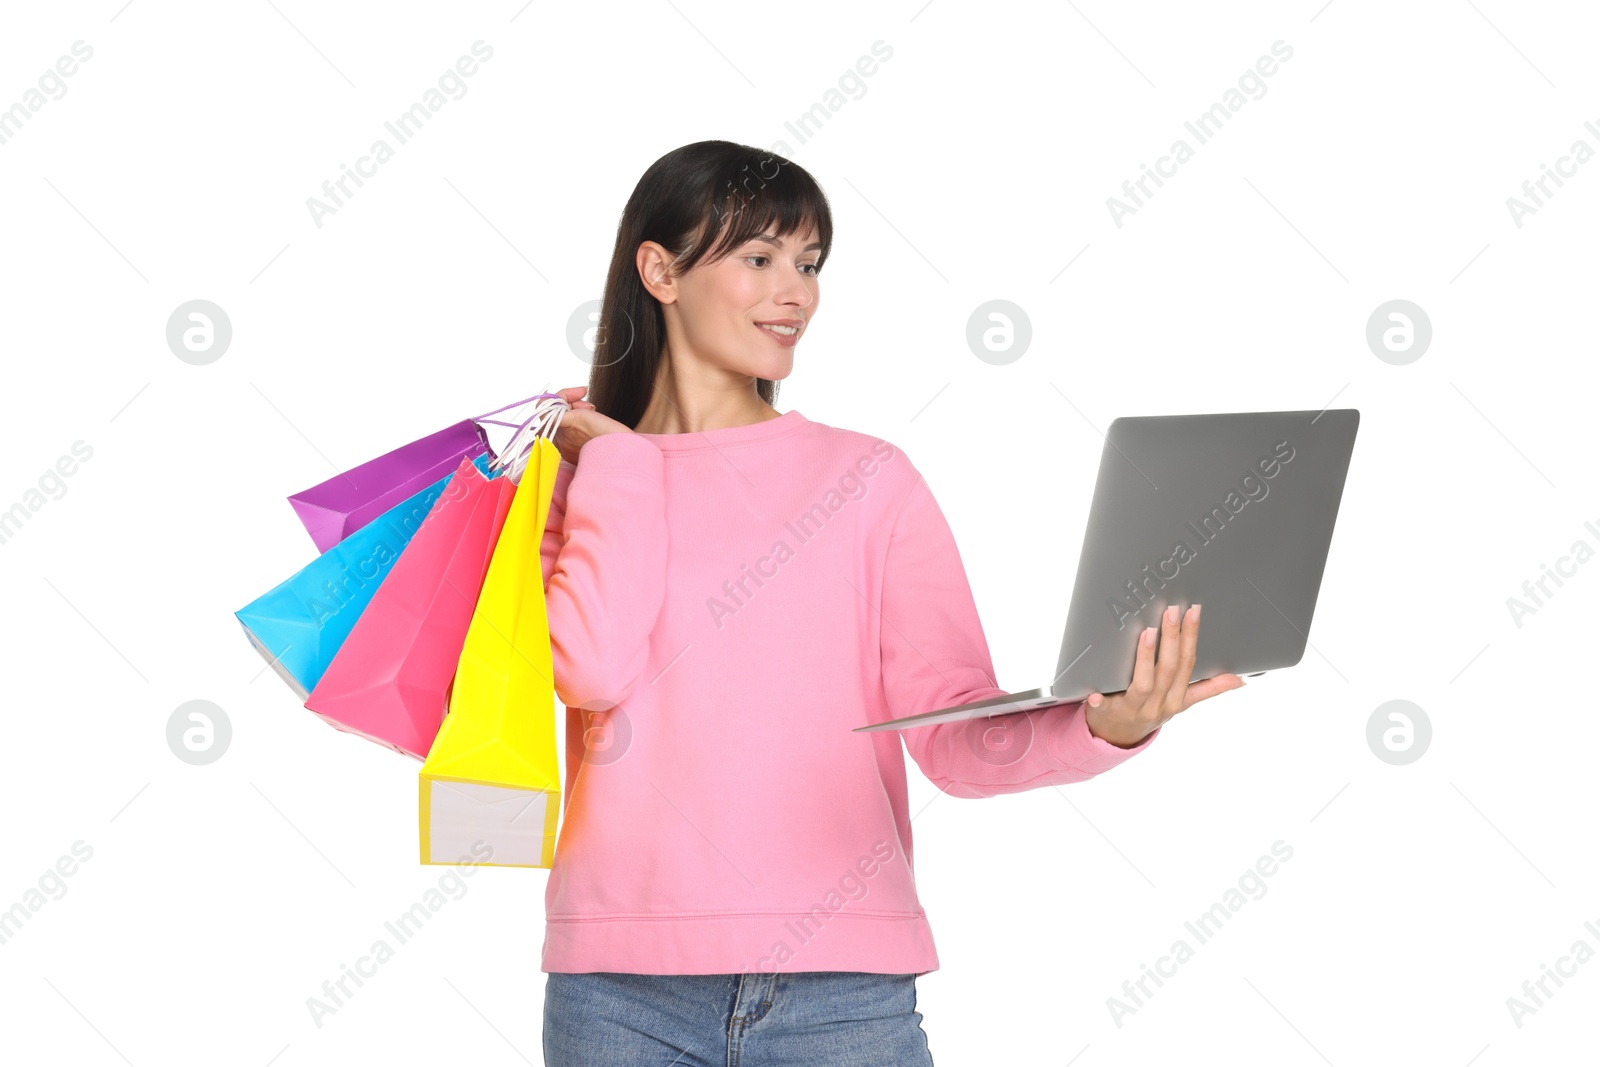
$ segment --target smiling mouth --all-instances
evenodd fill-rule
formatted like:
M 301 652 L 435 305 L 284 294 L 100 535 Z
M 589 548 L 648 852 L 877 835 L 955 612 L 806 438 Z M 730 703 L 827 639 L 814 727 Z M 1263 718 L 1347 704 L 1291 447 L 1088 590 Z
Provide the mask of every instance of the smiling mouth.
M 799 328 L 793 327 L 770 324 L 758 324 L 757 325 L 764 329 L 781 336 L 795 336 L 800 332 Z

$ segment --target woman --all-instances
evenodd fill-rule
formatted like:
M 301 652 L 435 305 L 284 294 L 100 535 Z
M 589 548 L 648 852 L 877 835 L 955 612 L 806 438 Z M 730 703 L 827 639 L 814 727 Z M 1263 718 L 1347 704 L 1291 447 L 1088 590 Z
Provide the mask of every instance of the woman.
M 853 727 L 1002 694 L 951 531 L 920 474 L 894 445 L 771 406 L 819 303 L 819 273 L 831 247 L 831 212 L 813 177 L 791 162 L 729 141 L 704 141 L 668 153 L 645 172 L 626 205 L 613 251 L 589 386 L 561 390 L 570 407 L 555 440 L 563 456 L 542 548 L 556 693 L 568 708 L 565 818 L 546 892 L 544 1048 L 549 1065 L 740 1064 L 914 1065 L 932 1063 L 916 1003 L 915 979 L 939 966 L 929 925 L 916 895 L 902 741 L 924 774 L 952 796 L 980 797 L 1084 780 L 1144 751 L 1170 716 L 1243 682 L 1232 674 L 1185 686 L 1194 666 L 1198 605 L 1181 623 L 1169 610 L 1158 662 L 1147 630 L 1129 691 L 1005 718 L 1018 743 L 998 758 L 984 740 L 985 720 L 862 734 Z

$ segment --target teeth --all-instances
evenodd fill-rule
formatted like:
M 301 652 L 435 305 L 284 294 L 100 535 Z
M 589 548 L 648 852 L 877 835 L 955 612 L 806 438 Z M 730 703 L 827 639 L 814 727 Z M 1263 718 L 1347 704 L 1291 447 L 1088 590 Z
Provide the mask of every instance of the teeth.
M 798 333 L 798 328 L 776 325 L 759 324 L 763 328 L 782 335 L 788 336 L 792 336 Z

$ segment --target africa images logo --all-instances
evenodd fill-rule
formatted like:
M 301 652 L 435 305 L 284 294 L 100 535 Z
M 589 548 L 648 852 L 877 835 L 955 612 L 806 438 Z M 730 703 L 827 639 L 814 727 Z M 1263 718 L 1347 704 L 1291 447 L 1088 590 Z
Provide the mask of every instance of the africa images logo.
M 1213 505 L 1202 518 L 1185 524 L 1185 529 L 1203 546 L 1211 543 L 1233 519 L 1237 518 L 1249 503 L 1264 500 L 1271 489 L 1265 482 L 1276 476 L 1297 453 L 1286 439 L 1276 444 L 1271 455 L 1260 458 L 1254 467 L 1240 477 L 1237 489 L 1230 489 L 1219 504 Z M 1143 578 L 1123 582 L 1123 590 L 1107 599 L 1106 603 L 1120 631 L 1156 598 L 1157 590 L 1165 588 L 1166 582 L 1176 579 L 1182 567 L 1198 557 L 1199 549 L 1180 539 L 1174 545 L 1170 556 L 1158 563 L 1154 569 L 1148 564 L 1142 569 Z

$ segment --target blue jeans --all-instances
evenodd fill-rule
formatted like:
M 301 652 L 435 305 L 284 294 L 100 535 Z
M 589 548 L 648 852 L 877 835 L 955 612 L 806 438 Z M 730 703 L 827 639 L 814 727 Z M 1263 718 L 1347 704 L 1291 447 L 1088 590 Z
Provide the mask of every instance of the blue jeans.
M 619 973 L 546 973 L 542 1045 L 547 1067 L 873 1067 L 931 1067 L 933 1062 L 916 1004 L 915 975 L 847 972 L 798 972 L 761 974 L 655 975 Z

